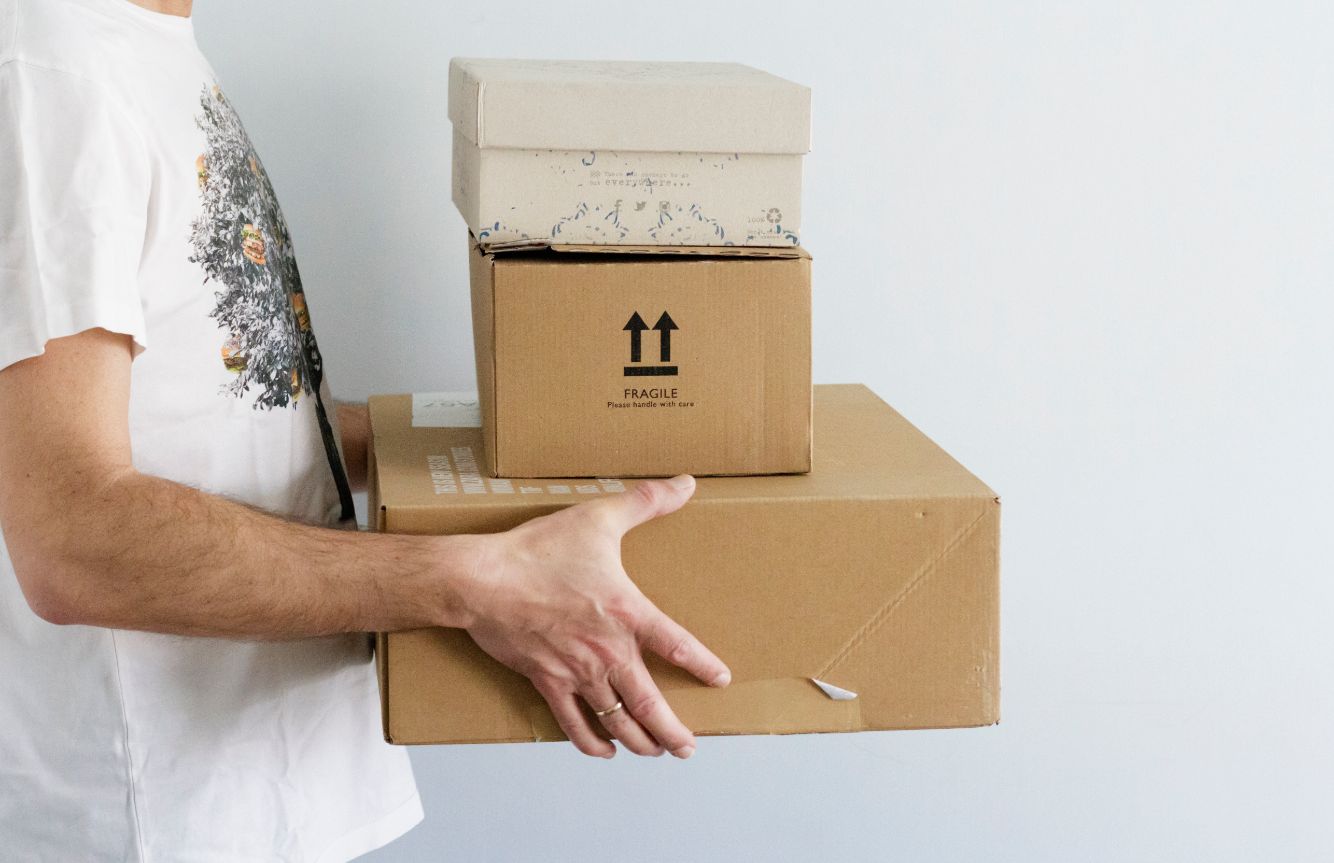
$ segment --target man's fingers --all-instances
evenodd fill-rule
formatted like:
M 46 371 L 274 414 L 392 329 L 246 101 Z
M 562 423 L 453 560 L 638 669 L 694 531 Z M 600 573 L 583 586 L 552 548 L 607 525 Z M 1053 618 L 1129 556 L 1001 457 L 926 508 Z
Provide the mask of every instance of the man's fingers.
M 688 758 L 695 751 L 694 736 L 676 716 L 667 703 L 642 662 L 636 662 L 613 669 L 611 683 L 621 695 L 625 706 L 633 718 L 668 751 L 678 758 Z
M 611 759 L 615 754 L 615 745 L 597 735 L 573 694 L 553 691 L 539 686 L 539 692 L 543 695 L 562 730 L 579 751 L 587 755 Z
M 632 528 L 653 518 L 673 512 L 681 507 L 695 491 L 694 477 L 684 474 L 665 480 L 645 480 L 637 482 L 628 491 L 599 500 L 594 505 L 602 507 L 605 514 L 614 529 L 623 534 Z
M 647 623 L 640 633 L 641 643 L 648 649 L 712 686 L 726 686 L 731 680 L 730 669 L 692 634 L 654 606 Z
M 621 697 L 607 683 L 582 690 L 580 695 L 602 725 L 612 736 L 623 743 L 630 751 L 642 756 L 660 756 L 664 750 L 627 710 Z M 611 709 L 619 703 L 623 705 L 618 709 Z M 604 712 L 600 716 L 596 715 L 600 711 Z

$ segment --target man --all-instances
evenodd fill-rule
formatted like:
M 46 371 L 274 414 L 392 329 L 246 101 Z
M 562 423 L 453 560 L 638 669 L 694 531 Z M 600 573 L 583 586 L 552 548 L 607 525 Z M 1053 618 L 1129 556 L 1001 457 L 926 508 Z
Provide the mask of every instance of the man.
M 695 744 L 646 673 L 640 649 L 651 649 L 715 686 L 729 682 L 727 666 L 637 591 L 620 565 L 619 542 L 625 530 L 682 506 L 694 488 L 690 477 L 638 484 L 633 492 L 573 507 L 495 536 L 406 537 L 339 530 L 354 524 L 350 493 L 364 481 L 368 429 L 363 407 L 333 406 L 286 226 L 262 164 L 193 38 L 190 0 L 0 0 L 0 640 L 0 835 L 16 860 L 345 861 L 392 840 L 421 819 L 421 809 L 405 752 L 383 744 L 367 631 L 426 626 L 463 627 L 489 654 L 531 678 L 580 752 L 611 758 L 614 738 L 633 753 L 690 756 Z

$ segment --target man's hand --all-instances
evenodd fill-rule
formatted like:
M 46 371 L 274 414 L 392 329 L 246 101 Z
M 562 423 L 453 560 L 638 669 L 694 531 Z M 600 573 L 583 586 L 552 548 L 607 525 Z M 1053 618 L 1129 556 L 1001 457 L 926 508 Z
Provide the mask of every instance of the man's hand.
M 605 714 L 598 718 L 605 730 L 636 754 L 661 755 L 664 749 L 683 759 L 694 752 L 694 737 L 674 714 L 646 669 L 641 652 L 645 647 L 711 685 L 724 686 L 731 680 L 727 666 L 681 626 L 666 616 L 634 585 L 620 563 L 621 536 L 637 525 L 680 508 L 695 490 L 693 478 L 682 475 L 671 480 L 640 482 L 626 493 L 574 506 L 484 539 L 464 602 L 472 619 L 466 629 L 483 650 L 532 681 L 575 746 L 585 754 L 611 758 L 616 748 L 596 733 L 580 702 Z M 624 707 L 606 712 L 619 702 Z

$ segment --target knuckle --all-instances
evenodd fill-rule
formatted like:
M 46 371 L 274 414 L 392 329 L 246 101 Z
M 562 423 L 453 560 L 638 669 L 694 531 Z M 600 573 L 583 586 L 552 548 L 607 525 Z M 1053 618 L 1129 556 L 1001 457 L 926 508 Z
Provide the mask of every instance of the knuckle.
M 570 681 L 576 691 L 584 689 L 590 684 L 598 682 L 600 664 L 594 661 L 591 656 L 584 655 L 577 658 L 572 658 L 568 661 Z
M 692 658 L 693 652 L 691 641 L 685 637 L 680 637 L 669 643 L 665 656 L 672 664 L 681 665 L 687 662 Z
M 543 679 L 530 678 L 536 690 L 552 711 L 557 712 L 561 701 L 565 699 L 566 694 L 559 685 L 550 681 Z
M 660 695 L 655 692 L 647 692 L 635 696 L 625 703 L 632 715 L 642 720 L 654 714 L 663 702 Z
M 633 632 L 639 629 L 643 619 L 643 615 L 638 597 L 632 592 L 628 590 L 616 594 L 605 602 L 605 611 L 608 616 Z
M 590 656 L 583 668 L 591 682 L 603 683 L 607 679 L 609 668 L 621 662 L 623 653 L 620 646 L 607 639 L 600 639 L 590 644 Z
M 584 639 L 577 653 L 569 658 L 567 662 L 577 685 L 582 688 L 593 684 L 600 685 L 607 681 L 609 667 L 620 661 L 621 652 L 618 646 L 610 639 L 602 637 Z
M 644 481 L 636 484 L 633 488 L 631 493 L 636 501 L 649 508 L 656 508 L 662 500 L 662 493 L 660 485 L 653 481 Z
M 539 667 L 528 676 L 536 688 L 545 695 L 566 695 L 574 690 L 574 681 L 563 670 L 549 667 Z
M 625 682 L 633 679 L 633 658 L 619 661 L 609 666 L 606 673 L 606 681 L 615 689 L 620 691 Z

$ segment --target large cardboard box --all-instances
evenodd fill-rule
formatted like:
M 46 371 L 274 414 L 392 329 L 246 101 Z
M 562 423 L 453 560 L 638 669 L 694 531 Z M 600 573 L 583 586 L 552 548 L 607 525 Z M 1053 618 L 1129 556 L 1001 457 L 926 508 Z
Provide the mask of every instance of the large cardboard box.
M 799 245 L 802 159 L 810 140 L 810 89 L 739 64 L 493 60 L 455 58 L 450 65 L 449 114 L 453 127 L 453 201 L 482 244 L 540 241 L 571 243 L 687 245 Z
M 640 247 L 553 247 L 534 251 L 485 253 L 473 242 L 470 254 L 473 324 L 478 385 L 486 436 L 485 463 L 489 473 L 502 477 L 646 476 L 677 474 L 763 474 L 805 472 L 811 467 L 811 290 L 809 257 L 800 248 L 735 250 Z
M 999 502 L 993 492 L 889 407 L 861 385 L 816 387 L 816 426 L 822 450 L 816 471 L 807 475 L 700 479 L 694 497 L 680 510 L 630 531 L 622 542 L 625 568 L 654 603 L 697 635 L 731 666 L 734 682 L 722 691 L 701 685 L 677 669 L 650 657 L 650 669 L 676 713 L 698 734 L 769 734 L 979 726 L 998 722 L 998 582 Z M 371 494 L 375 529 L 408 534 L 495 533 L 568 505 L 630 488 L 635 480 L 508 480 L 483 477 L 477 468 L 485 446 L 479 429 L 413 428 L 411 399 L 405 395 L 371 399 L 373 439 Z M 463 630 L 425 629 L 376 635 L 385 738 L 394 744 L 563 740 L 560 729 L 529 681 L 484 655 Z

